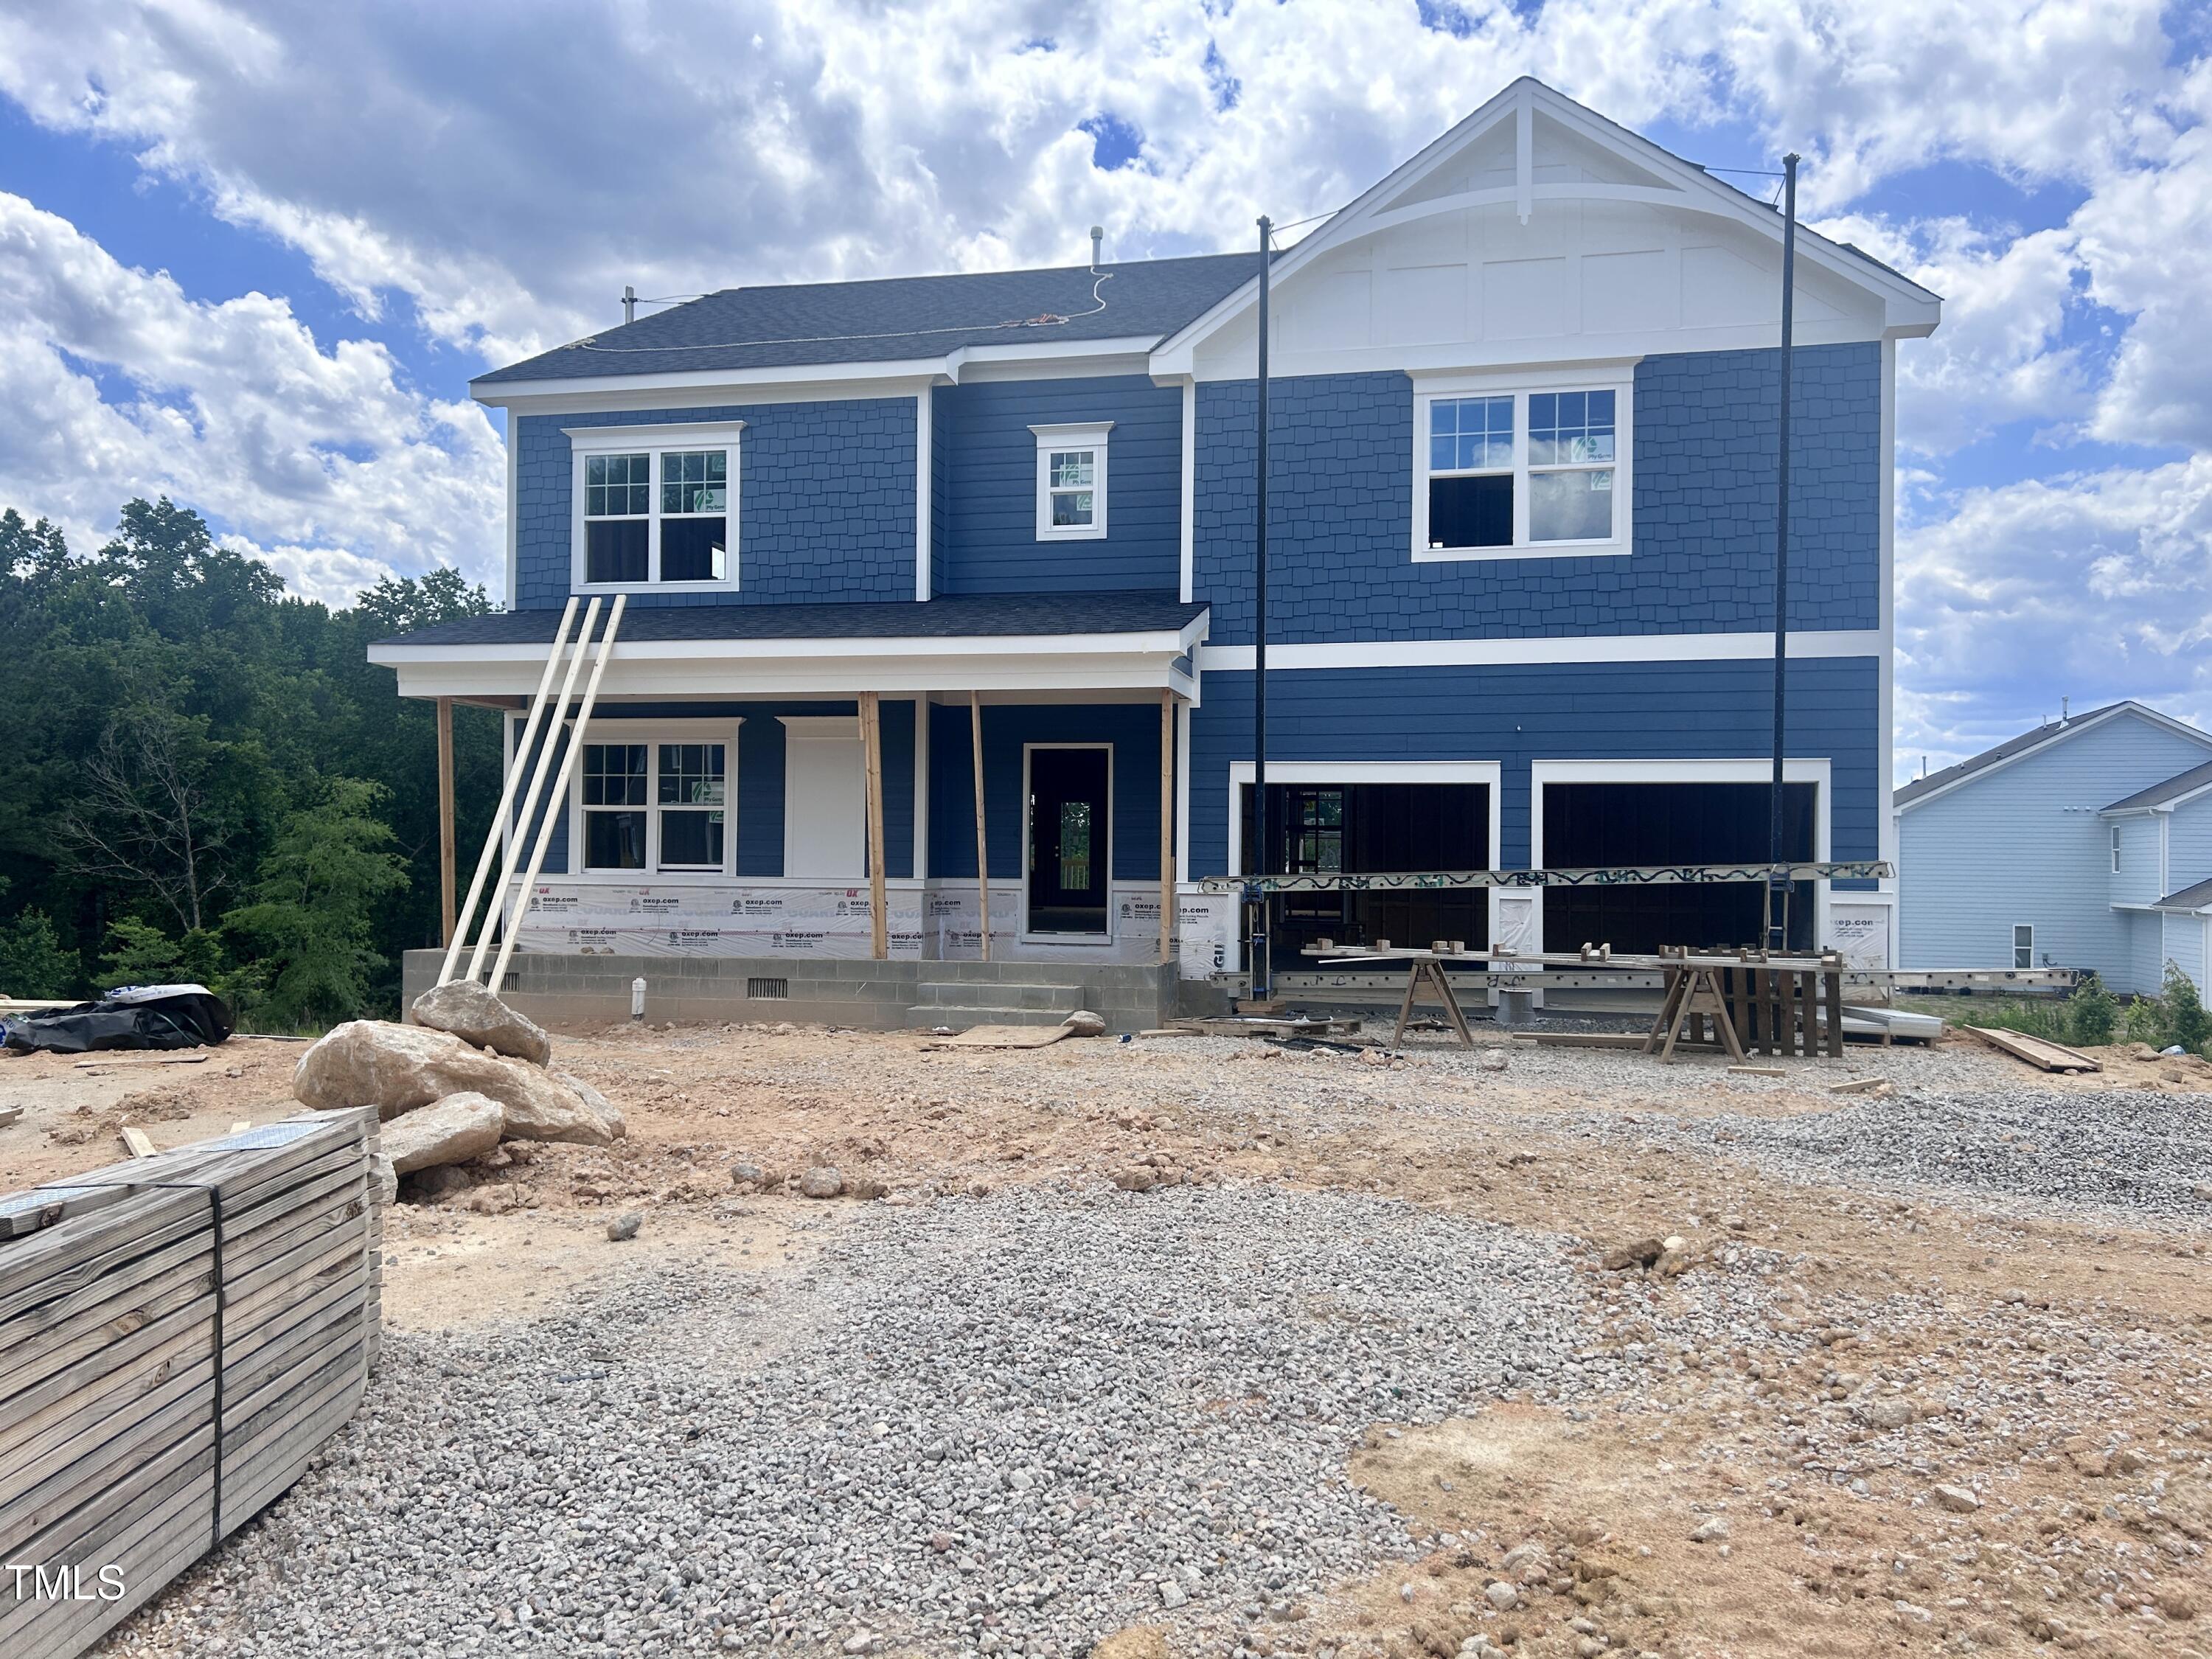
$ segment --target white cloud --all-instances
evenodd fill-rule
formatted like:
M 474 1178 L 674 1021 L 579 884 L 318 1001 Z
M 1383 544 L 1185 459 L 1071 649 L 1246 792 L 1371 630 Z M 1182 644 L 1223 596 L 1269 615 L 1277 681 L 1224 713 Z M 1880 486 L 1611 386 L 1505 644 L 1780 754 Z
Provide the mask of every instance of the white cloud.
M 340 602 L 381 573 L 451 562 L 479 580 L 495 577 L 503 540 L 501 446 L 485 415 L 473 405 L 441 401 L 404 386 L 385 346 L 355 339 L 323 351 L 282 301 L 253 293 L 216 304 L 190 300 L 167 275 L 126 269 L 67 222 L 15 196 L 0 193 L 0 288 L 12 301 L 0 319 L 0 501 L 60 521 L 78 546 L 96 545 L 128 497 L 165 492 L 232 528 L 231 544 L 266 556 L 299 591 Z
M 1952 753 L 2044 711 L 2043 671 L 2192 697 L 2203 641 L 2142 626 L 2158 583 L 2197 605 L 2200 505 L 2171 448 L 2078 471 L 2077 441 L 2212 447 L 2199 319 L 2212 313 L 2212 70 L 2180 62 L 2159 0 L 1553 0 L 1528 15 L 1499 0 L 1462 0 L 1457 32 L 1425 27 L 1412 0 L 1199 6 L 1188 0 L 671 0 L 445 9 L 434 29 L 387 9 L 212 0 L 118 2 L 0 12 L 0 88 L 47 127 L 130 147 L 150 177 L 193 191 L 212 212 L 297 248 L 376 333 L 405 326 L 489 364 L 606 325 L 623 284 L 669 295 L 744 283 L 1073 260 L 1096 221 L 1118 258 L 1248 246 L 1256 213 L 1291 220 L 1344 202 L 1520 72 L 1534 73 L 1626 125 L 1720 125 L 1806 155 L 1805 210 L 1948 295 L 1944 331 L 1901 349 L 1899 431 L 1915 468 L 1899 610 L 1907 735 Z M 0 248 L 23 303 L 0 322 L 0 483 L 16 500 L 102 522 L 125 490 L 169 486 L 329 587 L 356 580 L 350 558 L 411 570 L 438 556 L 487 572 L 500 519 L 497 453 L 478 416 L 409 389 L 374 337 L 318 346 L 280 300 L 187 297 L 48 222 Z M 1956 211 L 1884 220 L 1859 205 L 1871 187 L 1941 162 L 2079 198 L 2068 223 L 2026 227 Z M 1978 492 L 1948 477 L 1958 453 L 2029 425 L 2046 445 L 2012 465 L 2058 476 Z M 1133 164 L 1101 173 L 1081 123 L 1108 112 L 1143 135 Z

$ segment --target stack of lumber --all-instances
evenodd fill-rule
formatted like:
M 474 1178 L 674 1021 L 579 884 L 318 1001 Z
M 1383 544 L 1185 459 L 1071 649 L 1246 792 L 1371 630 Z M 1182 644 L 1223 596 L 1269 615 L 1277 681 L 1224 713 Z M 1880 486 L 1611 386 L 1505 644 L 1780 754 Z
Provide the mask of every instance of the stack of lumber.
M 0 1199 L 0 1562 L 33 1570 L 0 1577 L 0 1652 L 13 1659 L 72 1659 L 289 1486 L 358 1405 L 376 1349 L 380 1316 L 381 1204 L 372 1166 L 378 1130 L 374 1109 L 312 1113 Z

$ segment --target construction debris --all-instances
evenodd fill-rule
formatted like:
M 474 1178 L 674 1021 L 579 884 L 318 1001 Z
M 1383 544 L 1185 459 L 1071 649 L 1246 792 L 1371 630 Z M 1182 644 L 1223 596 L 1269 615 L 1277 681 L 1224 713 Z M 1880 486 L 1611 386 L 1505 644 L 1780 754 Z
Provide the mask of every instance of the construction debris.
M 2021 1032 L 1969 1025 L 1964 1029 L 1991 1047 L 2045 1072 L 2094 1073 L 2102 1071 L 2101 1064 L 2087 1054 L 2061 1044 Z

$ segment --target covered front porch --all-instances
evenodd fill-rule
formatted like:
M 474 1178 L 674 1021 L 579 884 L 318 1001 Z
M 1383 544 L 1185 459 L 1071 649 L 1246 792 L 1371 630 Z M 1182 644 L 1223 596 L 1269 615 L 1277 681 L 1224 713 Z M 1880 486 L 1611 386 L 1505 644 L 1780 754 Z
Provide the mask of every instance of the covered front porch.
M 401 695 L 495 707 L 505 714 L 510 794 L 495 866 L 506 872 L 480 921 L 520 956 L 658 959 L 902 961 L 1137 966 L 1173 961 L 1177 948 L 1175 829 L 1187 786 L 1188 712 L 1200 696 L 1194 648 L 1206 633 L 1205 607 L 1158 595 L 963 597 L 898 605 L 652 606 L 629 611 L 598 667 L 611 611 L 594 622 L 579 665 L 573 646 L 532 738 L 529 712 L 562 613 L 526 611 L 461 620 L 378 644 L 370 654 L 398 671 Z M 443 865 L 448 935 L 465 926 L 462 855 L 447 832 Z M 451 746 L 441 745 L 441 799 L 451 800 Z

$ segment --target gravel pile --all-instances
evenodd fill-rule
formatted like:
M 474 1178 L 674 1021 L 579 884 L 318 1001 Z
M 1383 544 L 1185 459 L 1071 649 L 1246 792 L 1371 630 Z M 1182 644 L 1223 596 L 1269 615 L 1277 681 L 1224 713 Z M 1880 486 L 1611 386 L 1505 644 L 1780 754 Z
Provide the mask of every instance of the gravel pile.
M 2014 1200 L 2120 1211 L 2140 1218 L 2212 1220 L 2212 1204 L 2197 1194 L 2212 1182 L 2212 1101 L 2203 1097 L 2014 1089 L 1943 1093 L 1920 1091 L 1813 1115 L 1779 1119 L 1729 1116 L 1671 1123 L 1666 1133 L 1752 1158 L 1783 1173 L 1826 1180 L 1863 1177 L 1972 1189 Z
M 915 1639 L 935 1650 L 1072 1655 L 1131 1621 L 1170 1618 L 1218 1650 L 1286 1600 L 1406 1552 L 1401 1526 L 1344 1480 L 1346 1455 L 1368 1425 L 1462 1413 L 1508 1392 L 1558 1400 L 1622 1381 L 1624 1360 L 1580 1357 L 1596 1331 L 1586 1295 L 1553 1241 L 1377 1200 L 1255 1187 L 1130 1194 L 1020 1189 L 983 1200 L 861 1210 L 799 1279 L 775 1287 L 706 1272 L 641 1277 L 551 1320 L 454 1337 L 390 1336 L 369 1406 L 268 1524 L 241 1536 L 124 1638 L 235 1655 L 668 1654 L 781 1645 L 857 1654 Z M 1697 1343 L 1722 1340 L 1758 1287 L 1716 1285 L 1660 1335 Z

